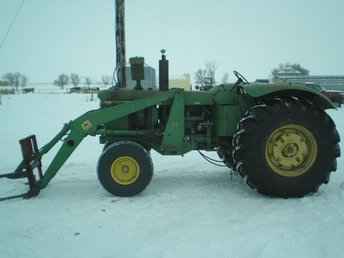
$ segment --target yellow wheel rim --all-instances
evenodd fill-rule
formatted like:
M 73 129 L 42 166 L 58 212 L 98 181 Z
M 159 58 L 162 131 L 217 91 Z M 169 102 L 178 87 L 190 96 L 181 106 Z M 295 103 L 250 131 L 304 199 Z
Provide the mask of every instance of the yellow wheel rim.
M 318 148 L 316 140 L 313 134 L 309 130 L 302 126 L 294 124 L 289 124 L 274 130 L 267 141 L 265 155 L 266 161 L 273 171 L 278 174 L 285 177 L 296 177 L 305 174 L 315 162 L 317 156 Z
M 129 185 L 135 182 L 138 178 L 140 174 L 140 167 L 138 163 L 134 158 L 127 156 L 122 156 L 113 161 L 111 168 L 111 175 L 114 181 L 117 183 L 121 185 Z

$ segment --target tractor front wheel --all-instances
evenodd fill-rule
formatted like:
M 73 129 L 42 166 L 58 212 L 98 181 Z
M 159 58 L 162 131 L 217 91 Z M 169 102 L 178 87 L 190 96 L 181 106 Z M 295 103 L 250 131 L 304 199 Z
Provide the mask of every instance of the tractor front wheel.
M 150 182 L 153 175 L 153 166 L 151 158 L 148 152 L 139 144 L 132 142 L 123 142 L 114 143 L 108 146 L 101 155 L 98 162 L 97 172 L 99 181 L 106 190 L 114 195 L 124 197 L 133 196 L 143 191 Z

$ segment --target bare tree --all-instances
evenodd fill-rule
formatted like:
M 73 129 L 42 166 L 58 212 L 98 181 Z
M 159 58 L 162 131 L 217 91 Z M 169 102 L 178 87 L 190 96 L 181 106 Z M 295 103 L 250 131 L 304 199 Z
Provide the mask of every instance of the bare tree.
M 20 84 L 21 86 L 21 74 L 19 72 L 15 72 L 17 73 L 14 73 L 14 86 L 16 91 L 20 90 L 19 89 Z
M 76 87 L 80 84 L 80 76 L 78 74 L 74 73 L 73 72 L 70 76 L 70 79 L 73 86 Z
M 218 67 L 215 61 L 210 61 L 212 62 L 208 62 L 205 64 L 205 68 L 207 72 L 207 76 L 209 79 L 213 87 L 216 83 L 216 71 Z
M 216 81 L 215 74 L 216 74 L 217 66 L 215 62 L 206 62 L 205 64 L 205 68 L 203 69 L 198 69 L 195 74 L 195 81 L 201 90 L 208 90 L 215 86 Z
M 222 79 L 221 83 L 222 81 L 222 84 L 227 84 L 229 79 L 229 73 L 227 72 L 223 75 Z
M 23 75 L 21 76 L 21 80 L 20 84 L 21 82 L 21 87 L 23 87 L 23 88 L 27 86 L 28 79 L 27 76 Z
M 5 73 L 7 74 L 3 75 L 3 79 L 7 81 L 9 86 L 10 86 L 14 87 L 17 92 L 19 89 L 19 87 L 24 87 L 28 84 L 27 83 L 28 80 L 26 76 L 18 72 L 14 72 L 16 73 Z
M 103 75 L 101 78 L 103 85 L 106 86 L 110 85 L 110 84 L 112 81 L 112 77 L 107 75 Z
M 85 83 L 89 88 L 92 83 L 92 81 L 90 77 L 86 77 L 85 79 Z
M 54 85 L 55 85 L 61 88 L 62 89 L 64 89 L 65 86 L 68 85 L 69 81 L 69 79 L 68 75 L 64 74 L 60 74 L 56 80 L 54 81 Z
M 8 83 L 10 86 L 14 86 L 15 82 L 15 78 L 14 73 L 7 73 L 3 75 L 3 79 L 8 82 Z
M 195 81 L 198 86 L 203 87 L 204 87 L 206 83 L 206 79 L 207 73 L 205 69 L 198 69 L 195 74 Z

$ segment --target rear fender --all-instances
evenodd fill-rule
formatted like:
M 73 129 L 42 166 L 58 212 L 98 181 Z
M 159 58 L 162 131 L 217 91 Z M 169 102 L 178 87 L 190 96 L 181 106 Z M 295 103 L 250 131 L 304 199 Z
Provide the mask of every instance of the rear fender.
M 254 98 L 265 98 L 276 97 L 293 96 L 309 100 L 320 108 L 323 109 L 336 109 L 336 105 L 326 96 L 320 93 L 321 92 L 303 85 L 295 85 L 291 86 L 287 85 L 253 85 L 245 88 L 248 95 Z

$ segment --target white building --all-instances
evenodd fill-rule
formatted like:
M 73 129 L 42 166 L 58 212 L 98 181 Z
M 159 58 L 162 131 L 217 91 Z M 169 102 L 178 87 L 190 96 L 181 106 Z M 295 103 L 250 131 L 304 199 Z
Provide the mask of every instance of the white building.
M 292 83 L 315 84 L 331 90 L 344 90 L 344 76 L 336 76 L 316 75 L 311 75 L 307 76 L 299 75 L 279 75 L 278 78 L 280 80 L 287 81 L 291 83 Z

